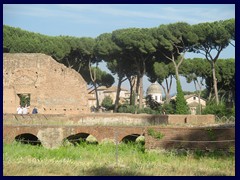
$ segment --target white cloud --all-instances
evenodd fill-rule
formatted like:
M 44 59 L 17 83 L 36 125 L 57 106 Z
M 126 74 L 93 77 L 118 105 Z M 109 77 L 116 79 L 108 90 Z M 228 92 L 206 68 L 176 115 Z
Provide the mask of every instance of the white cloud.
M 122 4 L 59 4 L 50 4 L 46 5 L 40 4 L 30 4 L 6 5 L 6 3 L 3 7 L 3 11 L 4 15 L 8 14 L 32 16 L 36 17 L 51 18 L 65 18 L 64 20 L 80 23 L 84 23 L 95 24 L 105 23 L 103 18 L 107 18 L 109 22 L 113 22 L 117 19 L 118 20 L 124 18 L 130 21 L 140 22 L 147 19 L 147 20 L 158 21 L 158 24 L 169 22 L 170 23 L 174 22 L 181 21 L 187 22 L 191 24 L 195 24 L 201 22 L 213 21 L 218 20 L 227 19 L 235 17 L 235 9 L 234 5 L 231 6 L 222 4 L 222 6 L 218 4 L 216 8 L 212 5 L 187 5 L 181 4 L 177 5 L 159 4 L 130 4 L 126 5 Z
M 210 5 L 202 7 L 201 5 L 194 5 L 197 7 L 193 7 L 193 5 L 185 5 L 181 4 L 177 5 L 156 4 L 146 5 L 148 4 L 140 5 L 138 4 L 137 6 L 147 7 L 143 10 L 131 10 L 130 7 L 133 7 L 137 5 L 115 5 L 105 4 L 73 4 L 75 5 L 69 4 L 71 5 L 59 5 L 60 7 L 65 8 L 69 10 L 74 10 L 77 12 L 88 12 L 106 14 L 117 17 L 141 18 L 156 19 L 163 20 L 167 21 L 168 20 L 172 22 L 175 21 L 184 21 L 190 23 L 197 23 L 207 21 L 212 21 L 226 19 L 230 18 L 235 17 L 235 10 L 234 5 L 230 6 L 229 5 L 225 5 L 214 7 Z M 154 5 L 154 11 L 152 8 Z

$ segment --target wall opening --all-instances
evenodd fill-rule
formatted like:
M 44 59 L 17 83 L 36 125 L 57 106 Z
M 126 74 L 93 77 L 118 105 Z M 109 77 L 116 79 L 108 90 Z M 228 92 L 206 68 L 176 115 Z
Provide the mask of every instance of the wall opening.
M 130 134 L 132 135 L 125 136 L 122 140 L 122 142 L 127 143 L 132 142 L 136 142 L 137 138 L 141 135 L 139 134 Z
M 37 145 L 41 145 L 41 143 L 39 139 L 34 135 L 29 133 L 23 133 L 25 134 L 21 134 L 15 137 L 15 139 L 16 141 L 21 143 L 24 144 Z
M 21 94 L 17 94 L 17 95 L 19 98 L 20 105 L 23 107 L 28 106 L 30 106 L 30 97 L 31 95 L 27 93 L 23 93 Z
M 98 143 L 97 139 L 93 136 L 87 133 L 80 133 L 73 135 L 69 136 L 63 140 L 69 142 L 74 145 L 78 145 L 82 143 L 91 144 L 98 144 Z

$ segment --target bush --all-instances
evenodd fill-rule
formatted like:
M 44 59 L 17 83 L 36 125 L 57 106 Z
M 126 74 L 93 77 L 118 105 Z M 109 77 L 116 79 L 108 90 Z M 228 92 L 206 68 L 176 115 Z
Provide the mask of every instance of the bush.
M 176 101 L 175 100 L 171 100 L 169 104 L 164 103 L 162 107 L 163 110 L 161 111 L 165 111 L 165 114 L 175 114 L 176 105 Z
M 233 116 L 235 116 L 235 107 L 231 108 L 226 108 L 226 107 L 225 103 L 221 102 L 217 105 L 216 103 L 211 103 L 207 104 L 207 105 L 203 110 L 203 114 L 212 114 L 218 116 L 220 118 L 224 116 L 228 117 Z
M 118 109 L 118 112 L 121 113 L 135 113 L 135 110 L 137 110 L 137 107 L 133 105 L 120 105 Z
M 102 106 L 108 110 L 112 110 L 113 108 L 113 101 L 111 97 L 110 96 L 106 96 L 103 100 L 101 106 Z

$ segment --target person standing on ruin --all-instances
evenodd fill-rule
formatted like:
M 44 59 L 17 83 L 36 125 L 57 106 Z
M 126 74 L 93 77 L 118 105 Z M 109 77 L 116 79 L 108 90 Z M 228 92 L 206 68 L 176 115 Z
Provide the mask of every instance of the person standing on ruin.
M 17 109 L 17 114 L 23 114 L 19 112 L 21 112 L 21 105 L 19 105 Z
M 32 114 L 37 114 L 38 112 L 37 107 L 36 109 L 35 105 L 32 111 Z
M 28 114 L 28 108 L 26 104 L 24 108 L 23 106 L 22 113 L 23 114 Z
M 22 108 L 20 104 L 19 107 L 17 109 L 17 114 L 23 114 L 23 106 Z

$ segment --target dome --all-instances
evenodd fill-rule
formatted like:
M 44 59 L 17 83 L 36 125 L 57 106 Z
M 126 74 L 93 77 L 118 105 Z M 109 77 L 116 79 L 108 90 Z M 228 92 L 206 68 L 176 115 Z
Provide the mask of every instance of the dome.
M 156 83 L 152 83 L 147 89 L 146 95 L 147 93 L 147 95 L 152 94 L 162 94 L 161 88 L 159 84 L 155 82 Z

